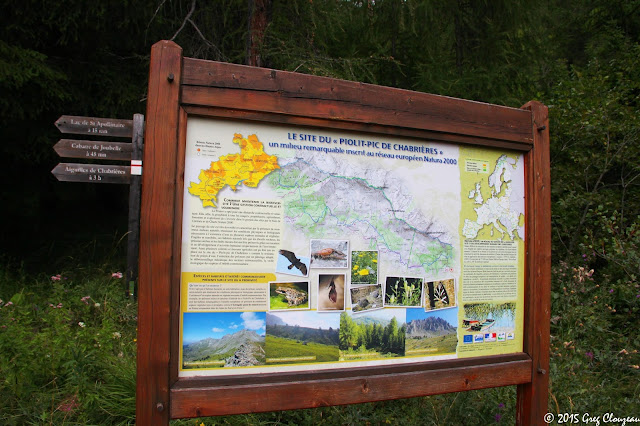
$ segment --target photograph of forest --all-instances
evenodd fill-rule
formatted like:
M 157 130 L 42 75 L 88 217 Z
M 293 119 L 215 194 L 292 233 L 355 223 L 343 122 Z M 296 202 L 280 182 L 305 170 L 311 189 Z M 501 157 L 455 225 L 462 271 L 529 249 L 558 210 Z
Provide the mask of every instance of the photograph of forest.
M 345 312 L 340 315 L 340 325 L 339 344 L 341 360 L 374 359 L 404 356 L 405 346 L 405 309 L 386 309 L 363 313 L 357 316 L 352 316 Z

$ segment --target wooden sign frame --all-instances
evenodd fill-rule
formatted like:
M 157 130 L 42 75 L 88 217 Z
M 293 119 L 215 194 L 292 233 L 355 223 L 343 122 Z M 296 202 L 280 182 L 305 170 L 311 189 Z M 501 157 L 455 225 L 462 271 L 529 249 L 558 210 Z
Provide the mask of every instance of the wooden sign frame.
M 339 405 L 437 394 L 511 385 L 518 385 L 517 424 L 543 424 L 543 416 L 547 411 L 549 356 L 550 281 L 550 204 L 549 137 L 547 108 L 536 101 L 516 109 L 384 87 L 258 68 L 183 58 L 181 48 L 171 41 L 161 41 L 152 47 L 147 107 L 140 235 L 137 402 L 137 424 L 168 424 L 170 419 Z M 188 116 L 203 116 L 312 127 L 340 129 L 439 141 L 458 144 L 515 150 L 524 154 L 526 207 L 524 351 L 514 354 L 346 369 L 341 370 L 336 381 L 336 371 L 317 370 L 280 374 L 256 374 L 216 377 L 178 378 L 182 211 L 184 180 L 186 122 Z

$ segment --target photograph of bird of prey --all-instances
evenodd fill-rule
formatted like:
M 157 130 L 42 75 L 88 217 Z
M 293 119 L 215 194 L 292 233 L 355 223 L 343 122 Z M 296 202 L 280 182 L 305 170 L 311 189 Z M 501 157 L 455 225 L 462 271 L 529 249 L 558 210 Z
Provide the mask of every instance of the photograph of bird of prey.
M 306 277 L 308 274 L 308 270 L 310 261 L 310 257 L 298 256 L 292 251 L 281 249 L 278 256 L 276 268 L 276 272 L 281 273 L 298 276 L 302 276 Z

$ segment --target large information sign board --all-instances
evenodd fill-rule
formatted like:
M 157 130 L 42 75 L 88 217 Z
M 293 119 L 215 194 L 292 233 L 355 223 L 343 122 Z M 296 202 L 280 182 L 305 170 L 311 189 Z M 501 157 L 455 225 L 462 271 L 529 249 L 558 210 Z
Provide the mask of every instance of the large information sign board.
M 165 422 L 172 418 L 264 411 L 362 402 L 519 384 L 519 423 L 540 423 L 546 406 L 549 293 L 548 133 L 544 106 L 533 103 L 520 110 L 374 86 L 184 58 L 175 43 L 162 42 L 154 46 L 151 71 L 147 124 L 141 238 L 138 392 L 138 421 Z

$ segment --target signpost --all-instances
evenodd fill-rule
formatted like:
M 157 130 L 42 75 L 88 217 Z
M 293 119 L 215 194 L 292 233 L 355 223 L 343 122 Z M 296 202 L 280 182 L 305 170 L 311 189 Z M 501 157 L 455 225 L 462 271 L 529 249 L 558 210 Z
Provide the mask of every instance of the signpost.
M 52 174 L 60 181 L 69 182 L 126 184 L 130 187 L 129 206 L 127 269 L 125 285 L 125 295 L 136 295 L 135 282 L 137 278 L 138 262 L 140 204 L 140 188 L 141 184 L 144 123 L 144 115 L 135 114 L 133 120 L 74 116 L 63 115 L 54 123 L 61 133 L 104 137 L 127 138 L 132 142 L 119 142 L 99 140 L 69 139 L 61 139 L 53 147 L 58 155 L 65 158 L 81 158 L 86 160 L 115 161 L 128 161 L 130 165 L 119 165 L 87 163 L 60 163 L 52 170 Z
M 73 116 L 62 115 L 55 123 L 56 127 L 60 130 L 61 133 L 72 134 L 90 135 L 116 137 L 125 137 L 130 138 L 133 133 L 133 120 L 89 117 Z
M 59 181 L 76 182 L 130 184 L 130 166 L 106 165 L 69 163 L 60 163 L 51 171 Z
M 93 141 L 87 140 L 61 139 L 53 148 L 60 157 L 75 158 L 110 160 L 132 160 L 133 143 Z
M 542 424 L 547 405 L 549 359 L 550 245 L 549 126 L 546 106 L 533 101 L 518 109 L 358 83 L 182 57 L 182 50 L 174 42 L 162 41 L 152 47 L 147 109 L 145 169 L 141 211 L 137 399 L 138 424 L 168 424 L 169 419 L 349 404 L 513 385 L 518 386 L 518 425 Z

